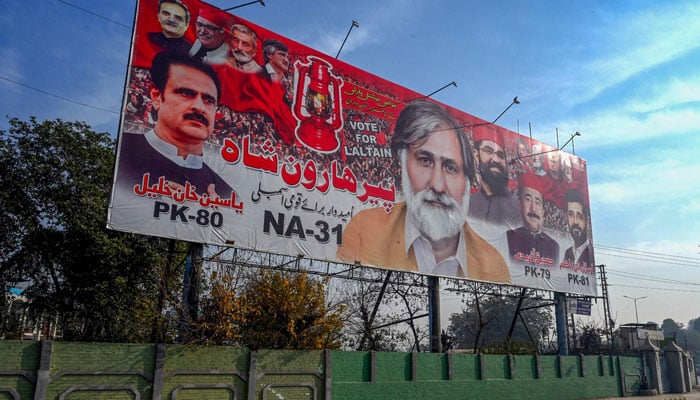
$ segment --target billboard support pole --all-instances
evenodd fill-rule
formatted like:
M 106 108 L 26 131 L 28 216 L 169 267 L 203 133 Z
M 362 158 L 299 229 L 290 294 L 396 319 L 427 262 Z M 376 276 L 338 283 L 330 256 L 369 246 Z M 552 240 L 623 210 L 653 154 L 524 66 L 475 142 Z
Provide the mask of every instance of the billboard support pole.
M 170 277 L 172 275 L 176 242 L 176 239 L 169 239 L 166 257 L 166 261 L 160 276 L 160 285 L 156 308 L 157 316 L 153 324 L 150 341 L 153 343 L 162 343 L 164 339 L 164 326 L 163 311 L 168 290 L 167 281 Z
M 372 326 L 377 312 L 382 299 L 389 282 L 392 275 L 392 271 L 388 271 L 382 286 L 379 293 L 375 304 L 369 319 L 367 329 L 362 336 L 358 350 L 362 350 L 364 347 L 364 345 L 370 334 L 370 330 L 374 329 Z
M 571 314 L 570 312 L 571 320 L 571 338 L 570 343 L 572 347 L 571 349 L 573 352 L 576 348 L 577 338 L 576 334 L 575 317 L 573 311 Z
M 512 336 L 519 314 L 520 316 L 521 307 L 525 297 L 526 291 L 527 289 L 523 288 L 521 291 L 514 315 L 508 332 L 507 339 L 509 342 L 512 338 Z
M 184 281 L 184 287 L 183 294 L 187 316 L 191 321 L 195 320 L 198 314 L 199 303 L 200 277 L 203 255 L 203 244 L 199 243 L 190 243 L 188 251 Z
M 440 307 L 439 284 L 439 278 L 434 276 L 428 276 L 429 308 L 429 323 L 430 345 L 431 352 L 438 353 L 442 352 L 440 336 L 441 332 L 440 321 Z
M 555 312 L 557 335 L 558 355 L 568 355 L 567 336 L 567 326 L 566 303 L 565 305 L 566 298 L 565 294 L 561 292 L 554 292 L 555 308 Z

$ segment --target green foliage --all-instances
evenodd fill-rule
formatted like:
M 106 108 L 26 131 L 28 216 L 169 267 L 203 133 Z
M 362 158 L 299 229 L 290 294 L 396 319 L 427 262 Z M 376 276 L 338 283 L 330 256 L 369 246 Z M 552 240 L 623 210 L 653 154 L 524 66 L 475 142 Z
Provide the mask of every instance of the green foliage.
M 586 323 L 588 324 L 583 324 L 578 328 L 579 332 L 577 338 L 577 350 L 584 354 L 595 354 L 600 352 L 602 348 L 602 339 L 605 334 L 605 330 L 592 323 Z
M 545 308 L 537 308 L 521 311 L 522 320 L 518 318 L 513 330 L 512 337 L 508 339 L 508 334 L 516 312 L 518 298 L 505 296 L 491 296 L 475 297 L 466 303 L 461 313 L 451 314 L 448 332 L 453 341 L 456 348 L 478 350 L 484 352 L 502 352 L 521 353 L 526 349 L 532 349 L 536 351 L 537 347 L 530 344 L 540 342 L 543 330 L 550 327 L 552 320 L 549 310 Z M 525 300 L 520 308 L 526 308 L 533 305 L 533 300 Z M 531 353 L 534 351 L 525 351 Z
M 682 324 L 678 324 L 672 318 L 668 318 L 663 320 L 661 327 L 664 333 L 664 336 L 674 338 L 683 328 Z
M 529 341 L 517 340 L 507 340 L 503 341 L 496 341 L 492 342 L 487 346 L 482 348 L 480 352 L 484 354 L 507 354 L 522 355 L 535 354 L 539 352 L 538 345 Z
M 105 220 L 112 181 L 115 143 L 107 133 L 95 133 L 84 122 L 67 122 L 59 120 L 39 122 L 34 118 L 24 121 L 14 118 L 9 120 L 9 131 L 0 131 L 0 184 L 4 188 L 0 193 L 0 284 L 4 287 L 21 282 L 28 282 L 29 286 L 25 293 L 31 314 L 58 316 L 65 338 L 82 340 L 147 341 L 158 313 L 154 306 L 161 285 L 160 275 L 166 241 L 110 231 L 105 228 Z
M 343 326 L 341 316 L 344 308 L 330 309 L 326 302 L 326 291 L 327 281 L 311 279 L 306 273 L 293 274 L 261 269 L 258 274 L 248 276 L 244 283 L 227 276 L 213 276 L 211 294 L 202 300 L 202 314 L 192 330 L 193 339 L 210 344 L 239 344 L 254 350 L 261 349 L 289 349 L 299 350 L 338 348 L 340 344 L 340 332 Z
M 698 333 L 700 333 L 700 318 L 699 318 L 689 321 L 688 328 Z

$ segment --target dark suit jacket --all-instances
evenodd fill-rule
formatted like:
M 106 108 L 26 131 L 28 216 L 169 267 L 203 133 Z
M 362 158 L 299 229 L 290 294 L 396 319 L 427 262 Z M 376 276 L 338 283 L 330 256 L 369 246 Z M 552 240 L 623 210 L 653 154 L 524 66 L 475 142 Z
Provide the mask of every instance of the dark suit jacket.
M 223 198 L 230 197 L 233 189 L 203 162 L 201 169 L 186 168 L 176 164 L 164 156 L 151 146 L 143 134 L 124 133 L 122 137 L 116 183 L 132 189 L 134 185 L 142 183 L 143 173 L 150 173 L 150 182 L 157 182 L 158 178 L 162 176 L 167 180 L 183 185 L 187 182 L 195 186 L 198 194 L 207 193 L 208 184 L 214 183 L 216 193 Z
M 552 264 L 544 262 L 525 262 L 529 264 L 544 265 L 558 265 L 559 251 L 559 246 L 557 242 L 544 232 L 534 235 L 524 227 L 506 231 L 510 256 L 515 261 L 524 261 L 519 259 L 519 255 L 528 256 L 532 251 L 539 253 L 540 258 L 552 259 Z
M 572 246 L 565 251 L 564 260 L 566 262 L 573 266 L 573 265 L 577 265 L 585 267 L 593 267 L 593 254 L 590 243 L 581 253 L 578 260 L 574 260 L 573 250 Z
M 345 229 L 343 236 L 343 243 L 338 249 L 336 258 L 346 262 L 353 262 L 358 261 L 365 264 L 406 271 L 418 271 L 417 261 L 412 247 L 407 255 L 405 249 L 405 223 L 407 211 L 405 201 L 396 204 L 390 214 L 386 214 L 383 208 L 375 208 L 364 210 L 353 217 Z M 463 232 L 466 240 L 467 256 L 467 278 L 495 282 L 511 282 L 510 274 L 504 259 L 497 250 L 477 234 L 465 223 Z

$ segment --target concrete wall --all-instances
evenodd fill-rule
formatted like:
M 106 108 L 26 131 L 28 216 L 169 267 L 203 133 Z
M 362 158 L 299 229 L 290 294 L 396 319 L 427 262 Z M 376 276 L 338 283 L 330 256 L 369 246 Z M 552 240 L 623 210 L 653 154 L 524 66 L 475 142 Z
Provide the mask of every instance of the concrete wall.
M 612 356 L 538 356 L 320 351 L 252 351 L 233 347 L 97 343 L 0 341 L 0 399 L 249 399 L 404 399 L 447 398 L 491 399 L 498 398 L 521 399 L 580 399 L 630 395 L 639 389 L 640 358 Z
M 382 353 L 334 352 L 332 354 L 333 376 L 333 397 L 337 399 L 407 399 L 444 398 L 495 399 L 499 398 L 532 399 L 552 398 L 563 399 L 582 399 L 631 395 L 639 390 L 639 369 L 642 360 L 637 357 L 597 356 L 519 356 L 455 354 L 394 354 L 389 357 Z

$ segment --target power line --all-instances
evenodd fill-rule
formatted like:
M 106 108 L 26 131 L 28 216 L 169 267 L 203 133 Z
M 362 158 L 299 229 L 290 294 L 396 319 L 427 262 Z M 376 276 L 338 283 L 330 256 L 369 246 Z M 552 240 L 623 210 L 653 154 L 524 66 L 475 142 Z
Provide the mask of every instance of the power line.
M 75 8 L 84 12 L 102 19 L 117 25 L 125 28 L 131 30 L 131 27 L 101 15 L 81 7 L 71 3 L 64 0 L 56 0 L 64 4 Z
M 620 287 L 630 288 L 645 289 L 651 290 L 670 291 L 674 292 L 695 293 L 700 293 L 700 291 L 688 290 L 679 289 L 671 288 L 646 287 L 641 286 L 623 285 L 617 285 L 609 284 L 609 286 Z
M 700 262 L 690 262 L 672 261 L 672 260 L 659 257 L 647 256 L 644 257 L 640 256 L 636 257 L 610 253 L 603 251 L 598 251 L 597 254 L 607 255 L 609 256 L 621 258 L 638 260 L 668 264 L 686 266 L 695 267 L 700 268 Z
M 621 258 L 633 259 L 652 262 L 656 262 L 683 266 L 700 267 L 700 258 L 682 256 L 653 252 L 649 252 L 599 244 L 597 244 L 595 249 L 604 250 L 598 254 L 601 254 Z M 92 105 L 54 94 L 10 79 L 6 77 L 0 76 L 1 79 L 55 98 L 98 110 L 115 114 L 119 114 L 119 112 Z M 131 29 L 131 27 L 107 17 L 74 4 L 65 0 L 56 0 L 63 4 L 77 9 L 86 13 L 127 29 Z M 638 279 L 652 280 L 656 279 L 661 283 L 665 278 L 652 277 L 644 278 L 642 274 Z M 605 252 L 605 250 L 623 253 L 628 255 L 623 255 Z M 669 279 L 667 283 L 673 282 Z M 609 271 L 614 274 L 616 271 Z
M 19 86 L 21 86 L 52 97 L 72 103 L 90 108 L 115 114 L 119 115 L 119 112 L 96 106 L 85 103 L 65 97 L 54 94 L 46 91 L 11 79 L 4 76 L 0 75 L 0 79 L 10 82 Z
M 662 283 L 683 285 L 696 286 L 700 286 L 700 283 L 695 283 L 691 282 L 668 279 L 664 278 L 633 273 L 628 272 L 616 271 L 607 271 L 611 274 L 635 279 L 644 280 Z
M 665 253 L 651 252 L 633 249 L 627 249 L 619 247 L 611 246 L 600 244 L 596 244 L 595 248 L 613 251 L 619 251 L 625 253 L 642 255 L 649 256 L 657 256 L 665 258 L 677 259 L 693 261 L 700 263 L 700 258 L 694 257 L 681 256 L 673 255 Z

